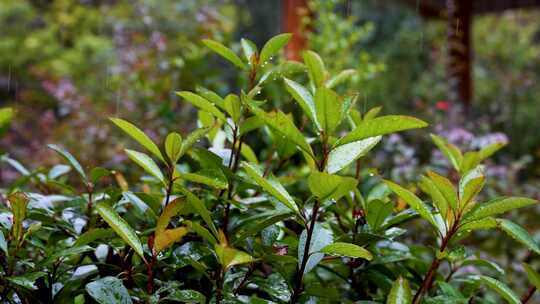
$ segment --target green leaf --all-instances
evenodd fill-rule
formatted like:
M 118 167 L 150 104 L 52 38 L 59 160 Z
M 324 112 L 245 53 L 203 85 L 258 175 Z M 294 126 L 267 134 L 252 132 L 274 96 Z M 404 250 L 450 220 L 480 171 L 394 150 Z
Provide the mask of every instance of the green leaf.
M 308 259 L 304 271 L 304 275 L 310 271 L 317 266 L 318 263 L 324 258 L 324 254 L 319 252 L 321 249 L 333 242 L 333 237 L 331 231 L 322 227 L 319 223 L 315 223 L 314 229 L 310 243 L 308 253 Z M 307 233 L 305 229 L 301 233 L 298 245 L 298 263 L 300 264 L 303 260 L 305 248 L 307 244 Z
M 159 217 L 155 228 L 155 232 L 158 233 L 162 232 L 166 230 L 172 218 L 181 212 L 185 205 L 185 202 L 183 198 L 176 198 L 165 206 Z
M 182 144 L 182 137 L 179 133 L 173 132 L 168 134 L 165 140 L 165 150 L 166 154 L 171 162 L 171 166 L 172 165 L 176 164 L 179 159 L 181 155 L 180 155 Z
M 187 153 L 190 148 L 197 142 L 207 134 L 211 129 L 212 128 L 200 128 L 190 133 L 182 143 L 181 149 L 180 152 L 180 157 L 181 157 L 186 153 Z
M 143 249 L 142 245 L 138 237 L 133 229 L 119 214 L 111 207 L 105 203 L 99 203 L 96 205 L 96 209 L 99 214 L 124 241 L 133 248 L 136 253 L 144 260 L 144 256 Z
M 316 108 L 315 107 L 315 103 L 311 94 L 306 88 L 296 82 L 286 78 L 284 78 L 285 86 L 287 90 L 298 103 L 304 112 L 308 117 L 315 125 L 315 126 L 319 131 L 321 128 L 320 124 L 317 118 Z
M 310 190 L 312 194 L 316 197 L 322 202 L 328 200 L 332 200 L 336 201 L 351 191 L 356 187 L 358 181 L 354 178 L 335 175 L 322 172 L 315 171 L 310 174 L 308 178 L 308 185 Z
M 12 119 L 14 115 L 14 112 L 12 108 L 1 108 L 0 111 L 0 128 L 1 128 L 8 124 Z
M 164 184 L 166 184 L 165 179 L 160 169 L 154 161 L 147 155 L 143 153 L 134 150 L 124 149 L 130 159 L 136 163 L 140 166 L 146 171 L 150 174 L 157 178 L 158 180 Z
M 308 70 L 308 74 L 310 79 L 315 87 L 319 87 L 323 85 L 327 77 L 327 72 L 323 62 L 320 56 L 316 53 L 309 50 L 303 53 L 303 59 L 306 66 Z
M 256 108 L 252 108 L 253 113 L 260 118 L 273 130 L 281 135 L 285 137 L 295 144 L 303 151 L 309 155 L 310 157 L 314 157 L 313 151 L 303 135 L 296 127 L 290 117 L 280 111 L 268 113 Z
M 144 147 L 155 156 L 162 161 L 165 162 L 165 158 L 163 156 L 161 152 L 154 142 L 142 131 L 134 125 L 129 122 L 119 118 L 109 118 L 112 122 L 126 133 Z
M 477 230 L 487 230 L 498 227 L 497 226 L 497 220 L 491 217 L 487 217 L 485 218 L 465 223 L 461 225 L 459 231 L 458 229 L 458 234 L 461 233 L 468 233 Z
M 218 238 L 219 234 L 214 224 L 210 213 L 203 201 L 201 200 L 192 193 L 189 191 L 184 189 L 183 191 L 187 198 L 188 202 L 196 211 L 202 218 L 216 238 Z
M 529 234 L 524 228 L 517 224 L 505 219 L 497 219 L 498 226 L 510 236 L 527 247 L 530 250 L 540 255 L 540 248 L 536 242 Z
M 259 60 L 263 65 L 280 51 L 289 41 L 292 35 L 292 34 L 288 33 L 284 33 L 273 37 L 269 40 L 266 43 L 263 47 L 261 51 Z
M 261 169 L 256 165 L 245 162 L 242 162 L 242 166 L 249 177 L 266 192 L 274 197 L 290 209 L 296 213 L 300 212 L 294 200 L 286 190 L 279 182 L 275 177 L 270 174 L 267 178 L 264 177 Z
M 362 157 L 380 142 L 382 136 L 376 136 L 353 142 L 339 146 L 331 150 L 328 156 L 326 164 L 326 171 L 332 174 L 338 172 L 352 163 L 356 160 Z
M 386 304 L 408 304 L 412 303 L 412 295 L 408 281 L 402 277 L 399 277 L 392 285 Z
M 451 210 L 456 211 L 458 206 L 458 196 L 455 188 L 451 181 L 447 178 L 436 173 L 432 171 L 427 171 L 428 176 L 442 195 L 446 201 L 447 205 L 450 206 Z
M 228 94 L 224 100 L 224 108 L 229 115 L 235 123 L 238 123 L 240 120 L 242 112 L 240 99 L 237 95 L 233 94 Z
M 366 219 L 370 227 L 373 231 L 377 231 L 383 224 L 386 218 L 391 215 L 394 207 L 390 202 L 386 203 L 378 199 L 373 199 L 367 203 L 366 214 Z
M 210 244 L 214 245 L 218 242 L 217 241 L 216 237 L 209 231 L 206 228 L 195 222 L 188 221 L 187 224 L 190 229 L 191 230 L 202 237 L 210 243 Z
M 433 141 L 438 148 L 445 156 L 449 161 L 456 171 L 460 172 L 461 164 L 463 157 L 461 151 L 455 146 L 449 143 L 443 138 L 433 134 L 430 134 Z
M 205 45 L 213 51 L 238 67 L 242 69 L 246 68 L 245 67 L 245 64 L 233 51 L 222 44 L 216 41 L 208 39 L 203 39 L 202 41 L 204 45 Z
M 503 298 L 508 302 L 506 303 L 516 304 L 520 304 L 521 302 L 518 296 L 505 284 L 495 279 L 485 276 L 481 275 L 483 276 L 479 276 L 481 282 L 482 282 L 495 291 Z
M 476 153 L 478 153 L 478 158 L 479 162 L 480 162 L 488 158 L 495 153 L 507 145 L 507 143 L 503 142 L 497 142 L 492 144 L 485 147 Z
M 219 261 L 222 266 L 225 270 L 233 266 L 243 264 L 250 263 L 254 261 L 253 257 L 247 253 L 230 247 L 217 244 L 215 247 L 215 251 Z
M 537 290 L 540 290 L 540 274 L 534 270 L 531 266 L 525 263 L 523 263 L 523 265 L 530 283 L 534 285 Z
M 73 246 L 78 247 L 89 244 L 97 240 L 103 240 L 108 238 L 112 238 L 115 234 L 113 230 L 112 229 L 100 228 L 95 228 L 87 231 L 80 235 L 77 239 Z
M 73 156 L 73 155 L 66 150 L 58 146 L 53 144 L 49 144 L 48 147 L 53 150 L 57 152 L 59 154 L 70 163 L 72 167 L 76 170 L 86 183 L 88 180 L 87 176 L 79 162 Z
M 215 106 L 211 102 L 197 94 L 187 91 L 176 92 L 177 95 L 183 98 L 197 108 L 203 111 L 205 111 L 211 114 L 222 121 L 226 123 L 226 118 L 224 114 Z
M 16 242 L 21 242 L 24 232 L 23 226 L 23 222 L 26 217 L 27 207 L 29 202 L 29 198 L 25 194 L 21 192 L 17 192 L 10 194 L 7 198 L 10 204 L 11 210 L 13 217 L 12 234 Z
M 222 109 L 224 109 L 224 99 L 219 95 L 213 91 L 210 90 L 204 87 L 198 86 L 196 88 L 197 93 L 201 96 L 215 105 Z
M 28 289 L 32 290 L 36 290 L 39 289 L 35 285 L 35 281 L 40 278 L 46 275 L 46 273 L 44 272 L 34 272 L 30 273 L 26 273 L 18 276 L 8 277 L 4 278 L 12 284 Z
M 207 169 L 203 169 L 195 173 L 181 173 L 180 175 L 182 179 L 186 180 L 191 182 L 204 184 L 218 189 L 227 189 L 228 185 L 228 182 L 226 177 L 221 169 L 213 169 L 209 168 Z
M 520 197 L 503 197 L 501 198 L 497 198 L 485 203 L 477 205 L 477 206 L 465 215 L 465 219 L 470 220 L 482 219 L 483 218 L 499 214 L 515 209 L 530 206 L 537 203 L 537 201 L 532 199 Z
M 315 95 L 315 104 L 317 119 L 322 129 L 328 135 L 332 135 L 340 123 L 341 121 L 341 112 L 337 109 L 341 109 L 343 101 L 341 99 L 339 95 L 330 89 L 323 87 L 319 87 L 321 88 L 317 88 Z
M 176 302 L 189 303 L 199 303 L 201 304 L 206 303 L 206 297 L 201 293 L 197 291 L 188 289 L 184 290 L 172 289 L 174 290 L 169 291 L 166 297 L 165 297 L 159 300 L 167 300 Z
M 462 267 L 467 266 L 471 266 L 487 268 L 494 270 L 498 275 L 502 276 L 505 274 L 505 270 L 502 268 L 497 264 L 491 261 L 484 259 L 467 259 L 462 262 L 460 266 Z
M 438 226 L 431 212 L 425 204 L 415 194 L 404 188 L 390 181 L 386 180 L 383 182 L 397 195 L 402 199 L 414 210 L 423 218 L 429 222 L 435 227 L 437 228 Z
M 253 63 L 254 56 L 257 56 L 257 47 L 253 42 L 248 39 L 242 38 L 241 40 L 241 44 L 243 52 L 245 57 L 249 63 Z
M 382 109 L 382 107 L 378 106 L 380 107 L 374 107 L 367 111 L 363 116 L 363 120 L 370 120 L 374 118 L 379 114 Z
M 345 82 L 351 78 L 356 74 L 356 70 L 352 69 L 348 69 L 342 71 L 337 75 L 329 79 L 325 84 L 327 88 L 333 88 Z
M 92 282 L 88 283 L 85 288 L 88 294 L 97 302 L 101 304 L 131 304 L 132 302 L 128 291 L 124 285 L 123 285 L 121 280 L 115 277 L 108 276 Z
M 372 260 L 373 256 L 369 251 L 357 245 L 349 243 L 340 242 L 336 242 L 331 244 L 327 245 L 320 250 L 321 253 L 332 255 L 349 257 L 356 258 L 362 258 L 368 260 Z
M 420 189 L 431 197 L 433 203 L 444 219 L 447 221 L 449 208 L 449 204 L 435 183 L 431 179 L 427 177 L 422 175 L 419 184 Z
M 334 146 L 338 146 L 375 136 L 383 135 L 405 130 L 426 127 L 428 124 L 423 121 L 413 117 L 397 115 L 388 115 L 386 116 L 377 117 L 369 120 L 363 120 L 357 125 L 355 129 L 337 141 Z
M 460 179 L 459 188 L 460 208 L 464 207 L 482 190 L 485 181 L 484 170 L 483 166 L 477 166 L 475 169 L 471 170 L 467 173 Z

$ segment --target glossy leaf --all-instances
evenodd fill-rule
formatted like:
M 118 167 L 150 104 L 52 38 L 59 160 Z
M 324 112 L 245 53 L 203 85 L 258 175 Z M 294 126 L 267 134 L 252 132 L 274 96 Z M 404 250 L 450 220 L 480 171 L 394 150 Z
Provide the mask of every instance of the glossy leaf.
M 109 225 L 127 244 L 131 246 L 138 255 L 144 260 L 144 255 L 142 245 L 137 235 L 131 226 L 111 207 L 105 203 L 100 203 L 96 205 L 96 209 L 99 214 Z
M 253 262 L 254 260 L 252 256 L 245 252 L 227 246 L 219 245 L 219 244 L 215 246 L 215 251 L 217 256 L 220 263 L 224 269 L 228 269 L 234 266 Z
M 389 115 L 374 118 L 369 120 L 363 120 L 357 125 L 355 129 L 340 139 L 338 141 L 334 146 L 338 146 L 375 136 L 383 135 L 405 130 L 426 127 L 428 124 L 423 121 L 413 117 L 396 115 Z
M 165 140 L 165 150 L 166 154 L 173 165 L 176 164 L 179 159 L 181 155 L 180 152 L 181 152 L 182 142 L 182 137 L 179 133 L 173 132 L 168 135 L 167 136 Z
M 505 284 L 497 280 L 490 277 L 484 276 L 480 276 L 480 281 L 487 285 L 490 288 L 495 291 L 510 304 L 520 304 L 521 302 L 518 296 Z
M 317 266 L 317 265 L 324 257 L 324 253 L 319 253 L 321 249 L 333 242 L 332 232 L 322 227 L 320 223 L 315 223 L 314 229 L 310 243 L 308 252 L 309 256 L 306 266 L 304 270 L 304 274 L 307 273 Z M 304 255 L 304 251 L 307 244 L 307 234 L 306 230 L 302 230 L 298 244 L 298 263 L 300 264 L 302 260 Z
M 101 241 L 105 239 L 112 238 L 115 234 L 114 230 L 110 229 L 102 228 L 94 228 L 85 232 L 79 236 L 73 246 L 78 247 L 89 244 L 95 241 L 99 240 Z
M 263 111 L 259 109 L 253 108 L 252 112 L 264 121 L 266 125 L 276 132 L 285 137 L 289 140 L 295 144 L 302 150 L 310 156 L 313 157 L 313 152 L 310 146 L 301 132 L 297 128 L 294 124 L 290 117 L 280 111 L 277 111 L 269 113 Z
M 428 176 L 442 195 L 446 201 L 446 204 L 453 210 L 457 210 L 458 206 L 458 195 L 454 185 L 449 179 L 432 171 L 427 171 Z
M 29 273 L 25 273 L 21 275 L 8 277 L 4 278 L 12 284 L 22 287 L 26 289 L 35 290 L 39 289 L 38 288 L 35 284 L 36 280 L 47 275 L 45 272 L 33 272 Z
M 202 304 L 206 303 L 206 297 L 201 293 L 195 290 L 185 289 L 186 290 L 181 290 L 173 289 L 173 290 L 169 292 L 167 296 L 162 299 L 162 300 L 166 300 L 185 303 L 198 303 Z
M 205 111 L 224 122 L 226 121 L 225 115 L 215 106 L 209 101 L 197 94 L 187 91 L 176 92 L 177 95 L 183 98 L 197 108 L 203 111 Z
M 73 155 L 66 150 L 58 146 L 53 144 L 49 144 L 48 147 L 53 150 L 57 152 L 59 154 L 70 163 L 70 164 L 77 172 L 82 177 L 85 182 L 89 182 L 87 176 L 79 162 L 73 156 Z
M 244 70 L 245 66 L 245 65 L 243 61 L 231 50 L 222 44 L 216 41 L 208 39 L 203 39 L 202 41 L 206 46 L 219 55 L 232 63 L 238 67 Z
M 177 198 L 167 204 L 163 209 L 160 215 L 156 224 L 155 230 L 156 234 L 164 231 L 168 227 L 170 222 L 173 217 L 180 213 L 185 206 L 185 201 L 183 197 L 181 198 Z
M 202 138 L 207 135 L 211 128 L 200 128 L 190 133 L 183 141 L 181 147 L 180 153 L 180 157 L 187 153 L 190 148 Z
M 468 204 L 482 189 L 485 181 L 484 170 L 483 166 L 477 166 L 475 169 L 471 170 L 462 177 L 459 184 L 459 189 L 460 207 L 462 208 Z
M 0 229 L 0 250 L 2 250 L 6 256 L 9 256 L 8 247 L 8 245 L 4 235 L 2 231 Z
M 537 201 L 532 199 L 520 197 L 504 197 L 500 198 L 497 198 L 485 203 L 479 205 L 468 213 L 466 216 L 466 219 L 473 220 L 479 219 L 494 215 L 501 214 L 514 209 L 525 207 L 533 205 L 537 203 Z
M 162 161 L 165 162 L 165 158 L 163 156 L 161 152 L 154 142 L 141 130 L 131 123 L 122 119 L 118 118 L 109 118 L 112 122 L 140 144 L 144 147 L 155 156 Z
M 380 136 L 376 136 L 342 145 L 332 149 L 328 156 L 326 167 L 327 172 L 332 174 L 338 172 L 365 155 L 374 147 L 379 143 L 382 137 Z
M 256 58 L 257 54 L 257 47 L 253 42 L 248 39 L 242 38 L 241 41 L 242 50 L 246 59 L 249 63 L 252 63 L 253 59 L 258 59 Z
M 357 245 L 349 243 L 340 242 L 336 242 L 323 247 L 319 252 L 331 255 L 350 257 L 355 258 L 361 258 L 365 259 L 369 261 L 373 258 L 372 254 L 367 250 Z
M 412 303 L 412 295 L 408 281 L 402 277 L 399 277 L 392 285 L 386 304 L 408 304 Z
M 315 103 L 313 97 L 309 91 L 304 87 L 296 82 L 286 78 L 284 78 L 285 86 L 287 90 L 293 97 L 300 106 L 309 119 L 314 123 L 316 128 L 320 130 L 321 126 L 317 118 Z
M 192 182 L 204 184 L 218 189 L 226 189 L 228 186 L 228 182 L 226 177 L 221 169 L 204 169 L 195 173 L 181 173 L 180 175 L 182 179 Z
M 154 241 L 154 250 L 157 254 L 181 239 L 185 235 L 190 231 L 185 227 L 178 227 L 180 228 L 168 229 L 156 233 Z
M 228 94 L 224 100 L 224 108 L 225 110 L 229 115 L 235 123 L 238 123 L 242 114 L 241 102 L 238 96 L 234 94 Z
M 136 163 L 144 169 L 148 173 L 152 175 L 165 185 L 165 178 L 162 173 L 160 169 L 154 161 L 147 155 L 143 153 L 134 150 L 124 149 L 130 159 Z
M 354 178 L 346 177 L 316 171 L 312 172 L 308 178 L 308 185 L 311 192 L 317 198 L 322 201 L 329 200 L 334 200 L 336 201 L 351 191 L 356 187 L 358 181 Z
M 379 229 L 383 224 L 387 217 L 391 215 L 393 210 L 394 206 L 391 202 L 386 203 L 378 199 L 373 199 L 367 203 L 366 214 L 366 219 L 371 229 L 375 231 Z
M 259 167 L 255 165 L 246 162 L 242 162 L 242 166 L 249 177 L 266 192 L 274 197 L 294 212 L 298 213 L 298 208 L 294 200 L 283 186 L 279 182 L 276 178 L 271 175 L 267 177 L 263 177 L 263 173 Z
M 115 277 L 109 277 L 105 277 L 95 281 L 88 283 L 85 288 L 87 293 L 98 303 L 103 304 L 131 304 L 132 301 L 128 292 L 121 280 Z
M 192 193 L 186 190 L 183 191 L 186 195 L 188 203 L 193 207 L 196 212 L 200 215 L 209 228 L 212 233 L 217 237 L 219 234 L 213 222 L 211 215 L 204 202 L 202 201 Z
M 448 202 L 444 195 L 441 192 L 433 180 L 425 176 L 422 176 L 420 181 L 419 186 L 422 191 L 430 196 L 432 201 L 434 205 L 440 213 L 442 217 L 448 221 L 449 211 L 450 211 Z
M 319 87 L 323 85 L 327 77 L 327 72 L 323 62 L 320 56 L 316 53 L 308 50 L 303 53 L 303 57 L 304 63 L 308 70 L 308 74 L 310 79 L 315 87 Z
M 517 224 L 505 219 L 497 219 L 498 226 L 510 236 L 517 241 L 524 245 L 530 250 L 540 255 L 540 248 L 536 241 L 534 240 L 524 228 Z
M 315 97 L 314 97 L 317 121 L 318 121 L 323 131 L 328 135 L 332 135 L 335 130 L 338 126 L 341 121 L 341 112 L 337 109 L 341 109 L 343 101 L 339 95 L 330 89 L 323 87 L 321 87 L 316 90 Z
M 262 49 L 259 58 L 259 60 L 263 65 L 280 51 L 289 41 L 292 35 L 292 34 L 288 33 L 284 33 L 273 37 L 269 40 L 265 44 Z
M 413 193 L 406 189 L 390 181 L 384 180 L 385 184 L 397 195 L 402 199 L 414 210 L 423 218 L 429 222 L 436 227 L 438 227 L 432 214 L 428 207 Z
M 461 165 L 462 159 L 463 161 L 463 156 L 460 150 L 455 146 L 449 143 L 443 138 L 433 134 L 431 134 L 432 140 L 449 161 L 456 171 L 460 171 Z

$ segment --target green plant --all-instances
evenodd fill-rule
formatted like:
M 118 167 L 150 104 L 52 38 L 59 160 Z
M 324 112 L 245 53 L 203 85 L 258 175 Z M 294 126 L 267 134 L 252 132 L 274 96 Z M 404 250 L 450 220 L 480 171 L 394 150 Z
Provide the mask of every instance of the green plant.
M 198 109 L 199 128 L 186 135 L 171 131 L 159 145 L 136 126 L 120 117 L 110 121 L 145 150 L 124 149 L 127 157 L 145 172 L 140 179 L 125 176 L 118 171 L 82 166 L 71 153 L 55 145 L 49 145 L 71 165 L 31 171 L 6 155 L 3 160 L 21 172 L 22 178 L 2 191 L 1 215 L 13 220 L 0 220 L 0 295 L 4 301 L 31 302 L 165 303 L 172 302 L 203 303 L 308 303 L 312 301 L 350 303 L 367 300 L 378 302 L 397 303 L 451 301 L 460 303 L 476 296 L 481 282 L 491 287 L 510 302 L 517 298 L 506 285 L 488 276 L 465 276 L 468 286 L 458 289 L 459 282 L 451 281 L 458 267 L 476 264 L 496 269 L 496 265 L 487 261 L 471 259 L 457 242 L 473 230 L 499 227 L 533 251 L 540 252 L 538 246 L 525 230 L 506 219 L 494 219 L 494 215 L 537 202 L 526 198 L 505 198 L 482 204 L 474 202 L 474 197 L 481 189 L 485 179 L 480 162 L 502 147 L 499 143 L 480 151 L 463 153 L 434 135 L 433 141 L 449 159 L 460 177 L 457 188 L 450 180 L 431 171 L 421 179 L 420 188 L 432 198 L 433 206 L 426 204 L 411 191 L 378 176 L 369 168 L 363 168 L 360 159 L 376 146 L 382 136 L 396 132 L 426 127 L 428 123 L 412 117 L 396 115 L 379 116 L 380 107 L 363 113 L 355 109 L 356 94 L 341 95 L 335 90 L 342 74 L 330 75 L 318 53 L 305 51 L 303 64 L 273 60 L 290 38 L 290 34 L 281 34 L 269 40 L 260 51 L 249 40 L 242 40 L 243 58 L 219 42 L 203 39 L 205 46 L 240 69 L 246 86 L 224 97 L 207 89 L 177 92 L 178 96 Z M 398 239 L 404 237 L 409 224 L 418 217 L 425 219 L 433 226 L 440 243 L 434 261 L 421 255 L 429 252 L 419 244 L 408 247 Z M 265 99 L 265 85 L 278 81 L 295 102 L 282 104 L 291 111 L 287 114 Z M 436 275 L 443 260 L 453 265 L 446 280 Z M 79 179 L 74 184 L 66 177 L 73 168 Z M 436 295 L 429 293 L 435 281 L 440 290 Z M 401 198 L 395 205 L 390 197 L 393 191 Z M 426 276 L 415 270 L 427 267 Z M 209 144 L 208 149 L 198 143 L 203 140 Z

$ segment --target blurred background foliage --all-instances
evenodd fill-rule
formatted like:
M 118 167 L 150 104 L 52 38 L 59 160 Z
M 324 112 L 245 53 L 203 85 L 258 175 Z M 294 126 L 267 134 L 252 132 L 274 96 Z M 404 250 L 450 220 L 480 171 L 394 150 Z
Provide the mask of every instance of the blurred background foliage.
M 110 126 L 103 118 L 113 115 L 135 122 L 156 138 L 169 130 L 185 131 L 195 126 L 196 121 L 193 109 L 180 103 L 172 91 L 195 89 L 195 83 L 224 94 L 238 84 L 228 65 L 213 56 L 206 56 L 208 52 L 199 41 L 204 38 L 215 39 L 229 45 L 245 36 L 259 45 L 281 31 L 281 1 L 155 0 L 124 1 L 60 0 L 52 1 L 0 0 L 0 104 L 15 106 L 17 118 L 2 139 L 0 149 L 32 166 L 56 163 L 55 159 L 45 147 L 46 143 L 61 142 L 89 165 L 110 165 L 122 162 L 122 141 L 110 132 Z M 332 72 L 353 68 L 354 76 L 347 87 L 351 94 L 359 94 L 358 105 L 360 112 L 381 104 L 387 113 L 404 113 L 421 117 L 431 122 L 435 131 L 446 135 L 457 144 L 471 148 L 480 141 L 503 136 L 513 143 L 497 158 L 503 190 L 521 188 L 534 183 L 539 174 L 540 134 L 533 131 L 540 128 L 538 100 L 540 96 L 540 12 L 519 10 L 479 16 L 474 19 L 474 102 L 467 118 L 457 114 L 459 106 L 446 101 L 446 24 L 441 21 L 423 20 L 414 9 L 395 1 L 379 1 L 311 0 L 308 5 L 313 13 L 303 21 L 308 33 L 308 46 L 321 54 Z M 373 162 L 399 179 L 409 180 L 427 164 L 432 164 L 436 157 L 426 143 L 426 136 L 404 138 L 396 136 L 389 139 Z M 271 90 L 266 94 L 272 102 L 284 104 L 287 97 Z M 10 180 L 10 169 L 1 168 L 2 179 Z M 233 49 L 240 52 L 241 44 L 234 44 Z

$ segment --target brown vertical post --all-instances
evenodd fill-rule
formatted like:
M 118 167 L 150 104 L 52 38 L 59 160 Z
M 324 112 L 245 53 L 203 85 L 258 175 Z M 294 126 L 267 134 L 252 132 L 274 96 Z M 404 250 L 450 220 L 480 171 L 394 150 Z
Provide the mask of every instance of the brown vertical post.
M 305 27 L 302 20 L 305 17 L 309 15 L 309 10 L 307 0 L 282 0 L 282 24 L 283 32 L 293 33 L 293 35 L 289 43 L 285 49 L 285 55 L 287 59 L 301 61 L 301 51 L 305 49 L 307 45 L 307 39 L 305 31 Z
M 446 0 L 448 16 L 448 66 L 449 88 L 448 97 L 451 102 L 461 102 L 467 111 L 470 105 L 472 97 L 472 79 L 471 75 L 472 51 L 471 39 L 472 17 L 472 1 L 468 0 Z

